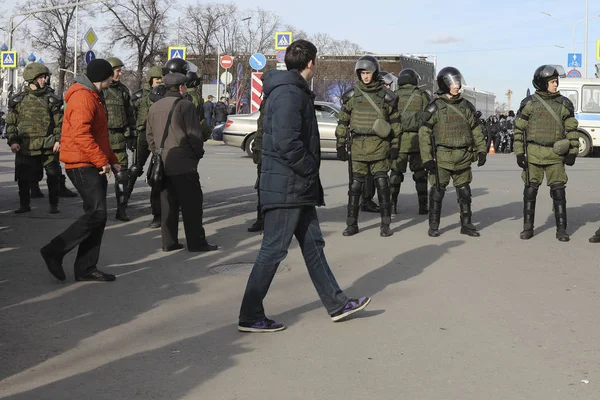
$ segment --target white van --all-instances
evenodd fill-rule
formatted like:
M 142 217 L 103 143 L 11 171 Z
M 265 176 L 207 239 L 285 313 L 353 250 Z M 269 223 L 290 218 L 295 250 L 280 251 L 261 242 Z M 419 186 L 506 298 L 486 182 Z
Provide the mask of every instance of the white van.
M 580 140 L 579 156 L 584 157 L 591 154 L 594 147 L 600 147 L 600 79 L 564 78 L 560 78 L 558 88 L 561 94 L 571 100 L 575 109 L 575 116 L 580 124 L 578 128 L 580 135 L 579 142 Z

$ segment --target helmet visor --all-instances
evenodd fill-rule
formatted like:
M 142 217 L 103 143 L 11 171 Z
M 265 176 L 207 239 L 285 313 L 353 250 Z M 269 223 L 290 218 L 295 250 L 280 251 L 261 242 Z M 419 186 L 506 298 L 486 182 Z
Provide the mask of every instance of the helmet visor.
M 187 61 L 188 67 L 188 71 L 192 73 L 196 73 L 198 72 L 198 68 L 194 63 Z
M 369 60 L 358 60 L 356 64 L 356 71 L 364 70 L 369 72 L 374 73 L 377 69 L 376 65 L 371 61 Z
M 464 79 L 461 74 L 456 74 L 452 75 L 447 75 L 443 77 L 443 80 L 450 89 L 453 85 L 457 85 L 459 88 L 463 88 L 466 84 L 465 80 Z

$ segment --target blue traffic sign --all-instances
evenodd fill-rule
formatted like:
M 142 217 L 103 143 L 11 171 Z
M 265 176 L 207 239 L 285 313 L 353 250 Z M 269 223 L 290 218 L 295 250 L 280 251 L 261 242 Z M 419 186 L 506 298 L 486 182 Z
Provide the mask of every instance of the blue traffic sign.
M 569 78 L 581 78 L 582 76 L 581 72 L 580 71 L 576 69 L 573 69 L 569 71 L 566 76 Z
M 256 70 L 260 70 L 266 66 L 266 58 L 264 54 L 260 53 L 256 53 L 250 56 L 249 63 L 251 67 L 252 68 Z
M 85 59 L 86 65 L 90 63 L 92 60 L 96 59 L 96 57 L 95 53 L 91 50 L 88 50 L 85 55 Z
M 285 62 L 285 58 L 286 52 L 285 50 L 281 50 L 277 52 L 276 58 L 279 63 L 283 63 Z
M 15 51 L 2 51 L 1 54 L 0 67 L 3 68 L 16 68 L 17 66 L 17 52 Z
M 568 67 L 573 68 L 577 68 L 582 67 L 582 54 L 580 53 L 568 53 Z
M 168 49 L 168 60 L 176 58 L 186 59 L 186 47 L 184 46 L 170 46 Z

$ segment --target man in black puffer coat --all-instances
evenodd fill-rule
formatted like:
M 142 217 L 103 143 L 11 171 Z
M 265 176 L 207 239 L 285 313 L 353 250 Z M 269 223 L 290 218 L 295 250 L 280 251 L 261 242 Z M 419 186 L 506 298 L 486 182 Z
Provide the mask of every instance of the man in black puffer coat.
M 317 216 L 316 206 L 324 205 L 324 195 L 319 176 L 320 158 L 320 139 L 314 107 L 314 97 L 307 83 L 315 74 L 317 49 L 313 44 L 303 39 L 292 43 L 286 50 L 285 60 L 288 71 L 272 71 L 263 82 L 266 103 L 264 107 L 262 155 L 260 189 L 261 206 L 264 213 L 264 234 L 261 248 L 248 281 L 240 312 L 238 330 L 244 332 L 274 332 L 284 330 L 285 326 L 266 317 L 263 306 L 263 301 L 279 265 L 287 254 L 289 245 L 293 236 L 298 239 L 313 284 L 331 318 L 335 323 L 365 308 L 370 301 L 368 297 L 348 299 L 337 283 L 323 253 L 324 243 Z

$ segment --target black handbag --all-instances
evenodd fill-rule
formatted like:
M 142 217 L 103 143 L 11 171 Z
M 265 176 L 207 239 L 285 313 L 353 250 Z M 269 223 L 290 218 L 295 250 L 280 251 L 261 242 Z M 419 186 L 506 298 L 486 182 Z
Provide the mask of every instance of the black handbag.
M 169 130 L 173 113 L 176 105 L 182 99 L 180 98 L 175 100 L 169 113 L 160 147 L 157 152 L 153 152 L 150 165 L 147 173 L 146 180 L 148 184 L 152 187 L 157 189 L 162 190 L 164 181 L 164 165 L 161 156 Z

